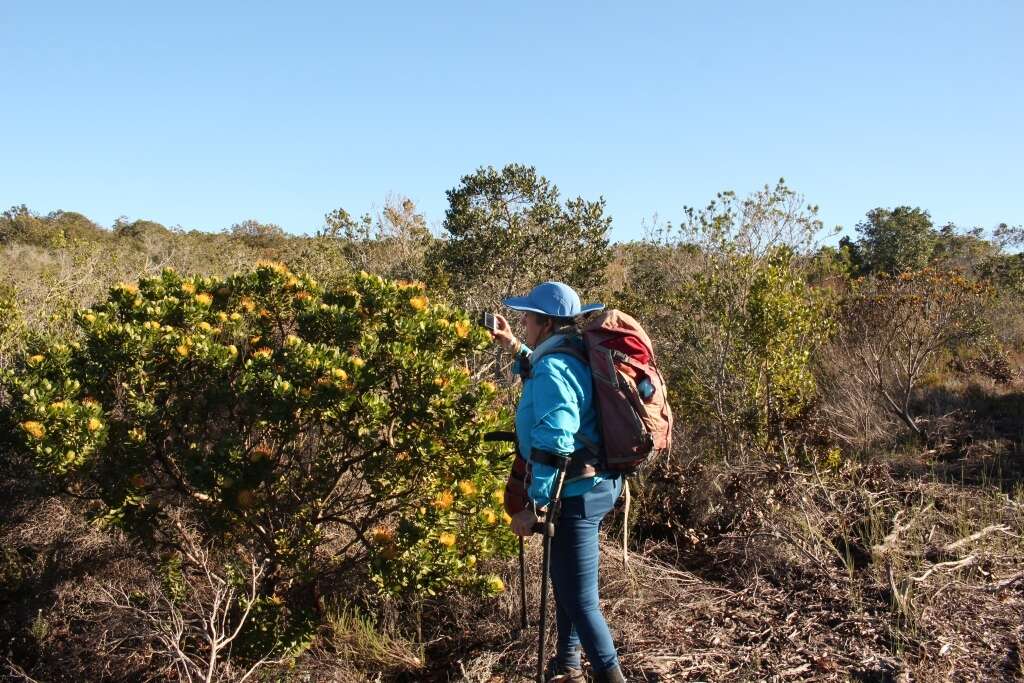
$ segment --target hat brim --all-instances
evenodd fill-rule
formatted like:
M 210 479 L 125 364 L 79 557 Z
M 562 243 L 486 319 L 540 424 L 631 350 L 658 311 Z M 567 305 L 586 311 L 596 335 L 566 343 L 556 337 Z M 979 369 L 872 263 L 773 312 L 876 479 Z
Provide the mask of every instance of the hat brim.
M 527 311 L 545 315 L 552 315 L 537 307 L 528 296 L 519 296 L 517 297 L 511 297 L 503 300 L 503 304 L 510 309 L 521 311 Z M 581 307 L 580 311 L 573 315 L 565 317 L 577 317 L 592 312 L 601 310 L 605 308 L 605 304 L 593 303 Z
M 534 312 L 541 314 L 545 314 L 544 311 L 536 307 L 530 299 L 526 296 L 520 296 L 516 297 L 512 297 L 502 300 L 505 306 L 514 310 Z

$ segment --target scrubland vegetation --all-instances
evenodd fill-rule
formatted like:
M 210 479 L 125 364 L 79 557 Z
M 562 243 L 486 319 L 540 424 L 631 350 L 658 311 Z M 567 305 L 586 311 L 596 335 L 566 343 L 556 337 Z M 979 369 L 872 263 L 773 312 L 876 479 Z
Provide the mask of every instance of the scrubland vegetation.
M 411 201 L 393 198 L 378 215 L 358 217 L 335 209 L 313 235 L 295 236 L 250 219 L 221 232 L 195 232 L 122 217 L 109 230 L 72 211 L 38 215 L 22 205 L 0 216 L 0 671 L 14 680 L 420 680 L 521 681 L 532 675 L 535 632 L 518 633 L 517 568 L 500 498 L 511 455 L 482 435 L 510 425 L 517 389 L 509 363 L 474 322 L 476 313 L 545 279 L 558 279 L 641 320 L 654 340 L 677 418 L 673 449 L 636 480 L 630 520 L 617 511 L 606 528 L 601 593 L 628 678 L 639 680 L 975 681 L 1024 679 L 1024 235 L 1021 226 L 936 226 L 923 207 L 868 208 L 855 233 L 832 248 L 815 208 L 781 182 L 743 198 L 728 192 L 631 242 L 612 244 L 603 200 L 566 199 L 532 168 L 516 165 L 469 174 L 452 189 L 441 234 L 433 234 Z M 527 543 L 534 596 L 539 582 L 539 544 Z M 627 567 L 617 546 L 628 524 L 631 556 Z

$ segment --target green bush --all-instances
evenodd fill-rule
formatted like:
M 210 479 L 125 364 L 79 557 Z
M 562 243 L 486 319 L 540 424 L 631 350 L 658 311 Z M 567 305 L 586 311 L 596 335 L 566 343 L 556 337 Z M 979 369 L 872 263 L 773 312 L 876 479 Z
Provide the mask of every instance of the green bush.
M 480 570 L 484 559 L 511 551 L 512 536 L 501 520 L 500 492 L 506 467 L 501 452 L 482 442 L 482 435 L 507 419 L 496 407 L 494 385 L 473 381 L 465 367 L 467 359 L 489 342 L 485 332 L 459 311 L 430 302 L 421 284 L 391 282 L 363 273 L 329 290 L 274 263 L 225 278 L 183 277 L 172 271 L 112 288 L 106 301 L 77 314 L 80 337 L 34 350 L 18 370 L 7 374 L 23 444 L 40 470 L 74 494 L 94 499 L 97 517 L 123 527 L 157 551 L 173 551 L 180 539 L 180 512 L 198 526 L 207 541 L 223 548 L 245 547 L 268 564 L 261 592 L 272 606 L 286 590 L 294 592 L 346 567 L 365 567 L 380 590 L 396 593 L 431 593 L 454 585 L 493 593 L 501 587 Z
M 788 435 L 793 432 L 815 403 L 817 389 L 811 365 L 812 353 L 827 339 L 833 328 L 827 298 L 822 291 L 812 289 L 794 267 L 792 251 L 781 247 L 760 261 L 744 254 L 725 254 L 718 266 L 695 274 L 680 295 L 691 304 L 688 314 L 682 318 L 680 331 L 684 340 L 684 355 L 677 390 L 682 409 L 690 415 L 704 415 L 723 447 L 745 449 L 751 447 L 764 454 L 785 453 Z
M 833 331 L 829 291 L 812 287 L 808 281 L 815 236 L 822 230 L 814 207 L 805 206 L 802 198 L 780 182 L 741 200 L 730 192 L 722 193 L 704 209 L 686 209 L 684 221 L 677 230 L 666 229 L 658 240 L 634 246 L 625 259 L 629 272 L 617 301 L 650 322 L 680 423 L 699 442 L 698 451 L 725 457 L 752 452 L 765 456 L 787 455 L 796 441 L 807 434 L 803 424 L 818 398 L 811 357 Z

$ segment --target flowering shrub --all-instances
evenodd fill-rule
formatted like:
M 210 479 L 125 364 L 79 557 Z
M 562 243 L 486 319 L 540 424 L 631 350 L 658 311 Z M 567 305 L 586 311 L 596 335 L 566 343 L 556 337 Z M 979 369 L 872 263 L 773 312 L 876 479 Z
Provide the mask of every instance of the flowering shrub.
M 506 457 L 481 438 L 508 418 L 496 408 L 494 385 L 470 379 L 465 360 L 488 344 L 487 333 L 458 310 L 433 303 L 421 284 L 389 281 L 362 273 L 328 290 L 276 263 L 261 263 L 253 270 L 226 278 L 184 277 L 172 271 L 111 289 L 107 301 L 77 313 L 80 337 L 35 350 L 17 371 L 7 374 L 23 444 L 39 468 L 72 493 L 93 499 L 97 517 L 123 527 L 156 550 L 174 550 L 181 533 L 176 514 L 184 511 L 209 542 L 225 548 L 242 545 L 268 563 L 261 592 L 267 605 L 297 604 L 279 595 L 297 591 L 344 567 L 365 566 L 381 591 L 428 594 L 453 585 L 494 594 L 502 584 L 481 571 L 482 560 L 511 550 L 513 536 L 502 521 L 501 494 Z

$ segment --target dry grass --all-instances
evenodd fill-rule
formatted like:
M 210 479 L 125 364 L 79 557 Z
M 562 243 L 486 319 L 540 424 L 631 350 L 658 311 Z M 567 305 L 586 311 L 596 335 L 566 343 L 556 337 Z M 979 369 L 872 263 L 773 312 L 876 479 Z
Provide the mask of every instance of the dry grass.
M 733 529 L 706 541 L 682 533 L 678 542 L 648 541 L 625 570 L 613 538 L 602 547 L 602 602 L 630 680 L 662 681 L 813 680 L 843 681 L 960 680 L 1011 680 L 1020 674 L 1024 596 L 1024 493 L 1007 496 L 996 486 L 940 481 L 933 475 L 905 481 L 891 477 L 887 466 L 852 468 L 831 476 L 747 465 L 733 475 L 749 484 L 735 497 L 750 513 L 733 520 Z M 444 674 L 466 681 L 528 681 L 535 665 L 535 631 L 518 634 L 516 592 L 509 591 L 494 610 L 464 606 L 452 616 L 465 626 L 460 656 Z M 536 595 L 539 545 L 531 543 L 529 584 Z M 509 567 L 509 587 L 516 586 Z

